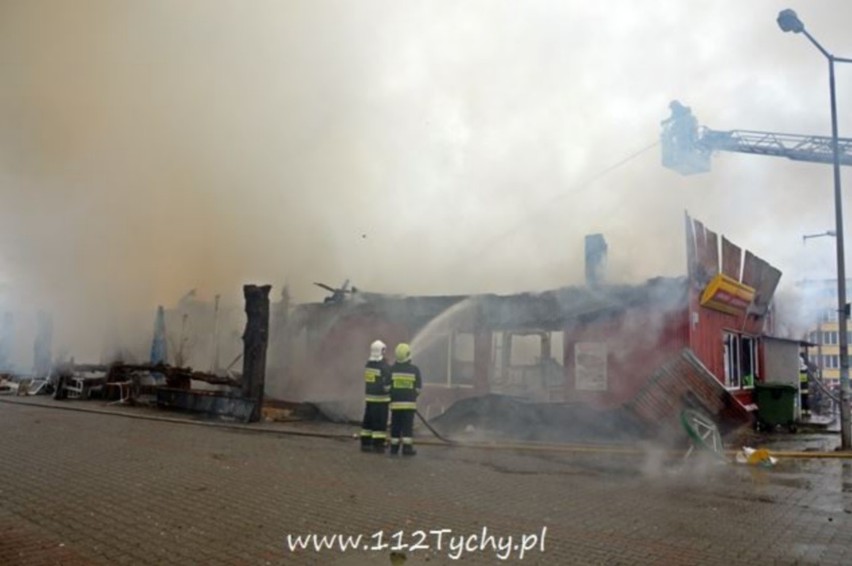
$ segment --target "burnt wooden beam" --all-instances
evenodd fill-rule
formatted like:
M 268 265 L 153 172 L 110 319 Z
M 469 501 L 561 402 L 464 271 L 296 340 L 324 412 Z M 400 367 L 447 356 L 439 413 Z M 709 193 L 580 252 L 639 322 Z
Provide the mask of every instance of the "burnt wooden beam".
M 271 286 L 244 285 L 245 309 L 247 320 L 243 337 L 244 343 L 242 386 L 243 397 L 255 401 L 254 408 L 248 422 L 258 422 L 261 417 L 261 411 L 263 400 L 269 327 L 269 294 Z

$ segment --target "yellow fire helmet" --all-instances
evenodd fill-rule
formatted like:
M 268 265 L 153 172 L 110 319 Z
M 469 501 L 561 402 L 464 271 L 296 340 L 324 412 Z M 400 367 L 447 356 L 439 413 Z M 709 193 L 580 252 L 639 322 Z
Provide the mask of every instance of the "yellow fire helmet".
M 411 351 L 410 346 L 406 343 L 401 343 L 396 346 L 395 351 L 396 362 L 402 363 L 407 362 L 411 360 Z

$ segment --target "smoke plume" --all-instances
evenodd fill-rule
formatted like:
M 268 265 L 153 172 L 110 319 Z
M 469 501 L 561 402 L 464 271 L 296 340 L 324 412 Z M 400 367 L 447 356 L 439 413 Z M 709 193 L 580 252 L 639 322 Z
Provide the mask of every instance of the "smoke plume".
M 97 355 L 107 334 L 149 339 L 156 304 L 174 305 L 189 288 L 238 306 L 243 282 L 289 284 L 297 302 L 323 298 L 313 281 L 337 285 L 347 277 L 364 290 L 421 293 L 509 292 L 581 283 L 583 235 L 602 232 L 610 245 L 610 276 L 622 282 L 684 273 L 683 209 L 784 270 L 786 283 L 800 277 L 805 258 L 825 253 L 818 267 L 830 275 L 833 258 L 828 241 L 804 250 L 800 235 L 833 227 L 830 167 L 743 155 L 718 155 L 712 173 L 686 179 L 662 168 L 654 148 L 589 183 L 599 172 L 655 141 L 671 98 L 689 104 L 701 122 L 716 128 L 824 134 L 829 132 L 826 64 L 804 37 L 781 33 L 773 20 L 785 3 L 775 1 L 686 3 L 673 0 L 589 2 L 393 2 L 188 0 L 184 1 L 6 0 L 0 5 L 0 310 L 15 311 L 24 330 L 40 308 L 55 315 L 55 345 L 85 359 Z M 846 31 L 852 7 L 837 0 L 801 7 L 799 14 L 813 34 L 838 54 L 852 55 Z M 852 112 L 842 106 L 852 87 L 850 72 L 837 71 L 842 133 L 852 131 Z M 21 337 L 16 343 L 22 362 L 31 355 L 31 342 Z

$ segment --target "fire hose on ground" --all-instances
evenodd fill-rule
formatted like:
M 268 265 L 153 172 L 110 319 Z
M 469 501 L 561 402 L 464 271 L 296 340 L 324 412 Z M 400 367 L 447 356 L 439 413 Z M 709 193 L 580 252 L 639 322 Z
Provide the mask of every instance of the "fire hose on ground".
M 438 432 L 426 419 L 420 412 L 419 410 L 415 410 L 416 414 L 423 424 L 435 437 L 444 442 L 448 444 L 457 444 L 456 442 L 445 437 Z

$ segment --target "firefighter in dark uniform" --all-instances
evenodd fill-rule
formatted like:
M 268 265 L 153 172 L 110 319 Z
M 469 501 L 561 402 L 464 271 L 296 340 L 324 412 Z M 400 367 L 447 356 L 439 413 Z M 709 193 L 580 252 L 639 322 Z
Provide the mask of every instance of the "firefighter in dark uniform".
M 809 383 L 810 372 L 804 355 L 802 354 L 800 357 L 799 383 L 800 389 L 800 402 L 801 414 L 803 418 L 810 418 L 810 406 Z
M 402 455 L 407 456 L 412 456 L 416 454 L 413 444 L 413 428 L 416 409 L 416 401 L 422 386 L 421 374 L 419 368 L 411 363 L 411 353 L 410 346 L 405 343 L 401 343 L 396 346 L 395 353 L 396 362 L 391 368 L 390 408 L 391 412 L 391 455 L 399 454 L 400 442 L 402 446 Z
M 365 409 L 361 432 L 361 451 L 374 451 L 382 454 L 385 449 L 387 437 L 388 405 L 390 401 L 390 368 L 385 359 L 386 345 L 378 339 L 371 344 L 370 356 L 364 371 L 365 383 Z

